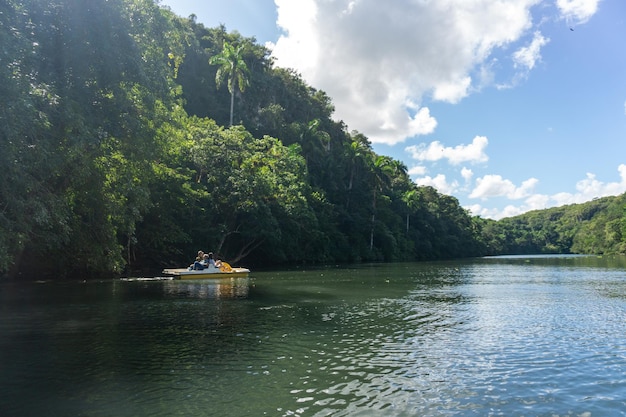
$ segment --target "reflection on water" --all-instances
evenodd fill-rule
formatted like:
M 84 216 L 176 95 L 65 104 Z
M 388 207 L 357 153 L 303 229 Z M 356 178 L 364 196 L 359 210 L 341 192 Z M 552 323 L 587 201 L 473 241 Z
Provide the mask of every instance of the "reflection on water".
M 0 285 L 0 406 L 1 415 L 230 416 L 498 416 L 626 416 L 625 269 L 595 258 L 582 258 L 518 257 L 511 259 L 480 259 L 462 262 L 374 265 L 346 268 L 256 273 L 249 278 L 199 281 L 121 281 L 79 284 Z
M 235 278 L 210 279 L 202 280 L 170 280 L 164 283 L 163 287 L 166 294 L 178 296 L 183 296 L 195 298 L 245 298 L 248 296 L 250 281 L 248 277 L 239 277 Z
M 150 288 L 155 289 L 163 289 L 164 293 L 176 296 L 184 296 L 194 298 L 243 298 L 247 297 L 250 283 L 249 277 L 225 277 L 204 279 L 184 280 L 180 280 L 169 277 L 157 277 L 153 278 L 122 278 L 119 283 L 113 283 L 114 287 L 114 291 L 122 291 L 130 289 L 122 283 L 143 283 L 143 290 Z M 153 282 L 162 282 L 162 286 L 154 286 Z

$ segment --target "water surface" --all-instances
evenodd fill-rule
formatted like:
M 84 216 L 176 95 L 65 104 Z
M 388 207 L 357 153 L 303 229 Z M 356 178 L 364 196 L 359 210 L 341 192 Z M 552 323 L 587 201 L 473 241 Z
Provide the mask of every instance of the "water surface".
M 623 258 L 570 257 L 498 257 L 455 262 L 381 265 L 274 272 L 253 272 L 248 279 L 187 281 L 107 281 L 76 283 L 0 283 L 0 415 L 15 416 L 63 415 L 90 416 L 580 416 L 626 416 L 626 269 Z

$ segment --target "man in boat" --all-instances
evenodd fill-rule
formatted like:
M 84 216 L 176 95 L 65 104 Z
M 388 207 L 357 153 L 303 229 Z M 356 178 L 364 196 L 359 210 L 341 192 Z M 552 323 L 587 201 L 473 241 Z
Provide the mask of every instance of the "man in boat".
M 201 270 L 205 269 L 206 265 L 205 260 L 205 256 L 206 256 L 202 250 L 199 250 L 195 261 L 188 269 L 191 270 Z
M 215 260 L 212 251 L 206 254 L 201 250 L 200 250 L 197 257 L 195 261 L 188 269 L 191 270 L 203 270 L 210 267 L 221 268 L 222 264 L 222 260 Z

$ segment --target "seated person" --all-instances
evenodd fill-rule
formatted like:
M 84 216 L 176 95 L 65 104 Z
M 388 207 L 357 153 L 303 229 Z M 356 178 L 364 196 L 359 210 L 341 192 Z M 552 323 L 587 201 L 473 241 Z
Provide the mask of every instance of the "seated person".
M 206 256 L 202 250 L 199 250 L 195 262 L 187 269 L 192 270 L 201 270 L 205 269 L 204 259 Z
M 205 269 L 205 266 L 202 261 L 195 261 L 194 264 L 189 267 L 190 270 L 201 270 Z
M 215 268 L 219 268 L 221 265 L 221 261 L 217 260 L 217 261 L 214 259 L 213 254 L 214 253 L 210 252 L 206 255 L 205 254 L 206 264 L 209 266 L 211 266 Z

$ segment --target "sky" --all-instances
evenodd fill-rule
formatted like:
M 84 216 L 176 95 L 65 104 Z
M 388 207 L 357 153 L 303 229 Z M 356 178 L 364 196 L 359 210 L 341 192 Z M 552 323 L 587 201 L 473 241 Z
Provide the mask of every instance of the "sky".
M 183 18 L 195 13 L 198 22 L 212 28 L 224 24 L 228 31 L 236 31 L 271 49 L 277 66 L 295 69 L 310 86 L 327 93 L 335 106 L 334 119 L 344 121 L 350 131 L 357 131 L 369 137 L 375 152 L 404 162 L 416 184 L 433 186 L 441 193 L 453 196 L 472 214 L 494 219 L 518 215 L 527 211 L 589 201 L 595 198 L 626 193 L 626 1 L 620 0 L 350 0 L 163 0 L 159 3 Z

